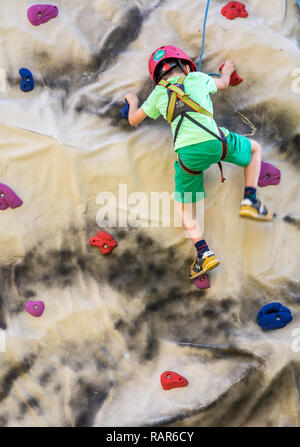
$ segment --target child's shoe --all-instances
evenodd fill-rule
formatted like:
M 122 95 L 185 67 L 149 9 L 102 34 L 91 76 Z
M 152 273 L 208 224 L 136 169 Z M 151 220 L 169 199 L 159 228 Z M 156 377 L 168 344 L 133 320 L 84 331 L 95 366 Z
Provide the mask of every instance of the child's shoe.
M 255 219 L 257 220 L 270 221 L 276 216 L 276 214 L 269 211 L 267 209 L 260 200 L 257 199 L 255 203 L 251 199 L 247 198 L 248 199 L 243 199 L 241 203 L 239 215 L 241 217 Z
M 219 261 L 216 257 L 212 251 L 206 251 L 201 258 L 198 255 L 191 266 L 189 276 L 190 279 L 194 279 L 201 275 L 202 275 L 215 268 L 219 265 Z

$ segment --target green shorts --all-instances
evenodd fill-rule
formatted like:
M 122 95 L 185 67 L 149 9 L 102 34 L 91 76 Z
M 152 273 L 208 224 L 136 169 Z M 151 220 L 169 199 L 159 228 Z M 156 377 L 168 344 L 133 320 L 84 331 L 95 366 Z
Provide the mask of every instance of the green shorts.
M 222 144 L 217 138 L 209 141 L 179 148 L 177 152 L 181 160 L 186 167 L 194 171 L 204 171 L 210 167 L 211 165 L 220 161 L 222 153 Z M 204 198 L 205 194 L 203 182 L 203 172 L 199 174 L 191 174 L 182 169 L 178 160 L 174 163 L 175 169 L 175 199 L 180 202 L 187 203 L 191 203 L 196 202 Z M 247 166 L 250 162 L 251 158 L 251 141 L 246 137 L 237 134 L 230 131 L 227 137 L 228 147 L 227 157 L 223 161 L 243 167 Z

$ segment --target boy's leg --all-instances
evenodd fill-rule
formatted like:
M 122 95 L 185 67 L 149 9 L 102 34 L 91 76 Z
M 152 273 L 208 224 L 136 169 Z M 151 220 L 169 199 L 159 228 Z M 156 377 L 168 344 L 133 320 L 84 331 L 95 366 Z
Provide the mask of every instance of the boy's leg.
M 218 260 L 212 251 L 210 251 L 206 242 L 203 238 L 203 233 L 200 224 L 195 216 L 195 211 L 196 203 L 183 203 L 176 201 L 177 212 L 178 212 L 181 221 L 189 237 L 193 242 L 196 248 L 197 254 L 193 263 L 191 266 L 189 275 L 190 279 L 194 279 L 199 276 L 206 273 L 211 270 L 215 268 L 220 264 Z
M 261 168 L 262 152 L 261 145 L 257 141 L 250 139 L 251 145 L 251 159 L 249 164 L 244 168 L 245 183 L 244 198 L 241 204 L 239 216 L 242 217 L 253 218 L 253 219 L 269 221 L 273 219 L 274 214 L 268 211 L 266 207 L 256 197 L 256 191 Z
M 193 242 L 195 244 L 203 238 L 203 232 L 201 228 L 200 224 L 195 217 L 194 208 L 194 203 L 184 203 L 176 201 L 176 206 L 178 215 L 183 226 L 189 237 Z
M 245 217 L 260 220 L 268 221 L 272 220 L 275 215 L 267 210 L 267 209 L 256 197 L 256 191 L 261 168 L 262 148 L 258 142 L 230 131 L 227 136 L 228 150 L 227 155 L 224 161 L 239 166 L 244 167 L 245 179 L 245 185 L 244 198 L 241 204 L 239 213 L 240 217 Z
M 246 166 L 244 170 L 245 182 L 245 187 L 250 187 L 257 188 L 258 181 L 260 173 L 262 156 L 262 150 L 261 146 L 257 141 L 250 139 L 251 143 L 251 159 L 250 163 Z

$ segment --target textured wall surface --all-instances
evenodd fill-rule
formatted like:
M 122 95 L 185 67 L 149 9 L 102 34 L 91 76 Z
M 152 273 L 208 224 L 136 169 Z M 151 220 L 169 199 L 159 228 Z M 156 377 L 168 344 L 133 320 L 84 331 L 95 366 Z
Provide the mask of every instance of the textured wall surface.
M 26 14 L 33 2 L 25 0 L 2 0 L 0 8 L 0 67 L 6 72 L 6 89 L 0 93 L 0 181 L 11 186 L 25 202 L 20 208 L 0 211 L 0 327 L 6 339 L 6 352 L 0 352 L 0 426 L 143 426 L 147 425 L 202 426 L 300 426 L 300 351 L 293 331 L 300 326 L 299 239 L 300 85 L 296 76 L 300 69 L 299 25 L 300 11 L 295 1 L 246 0 L 249 18 L 229 21 L 219 13 L 226 1 L 212 0 L 209 12 L 203 72 L 213 72 L 227 58 L 235 60 L 244 82 L 213 97 L 216 118 L 219 124 L 244 135 L 251 135 L 262 143 L 264 160 L 275 164 L 282 172 L 281 184 L 259 190 L 260 197 L 279 214 L 276 222 L 262 225 L 237 218 L 243 183 L 243 170 L 225 163 L 226 184 L 220 184 L 217 166 L 213 166 L 205 173 L 205 236 L 221 261 L 220 267 L 211 274 L 211 288 L 200 292 L 186 276 L 194 249 L 180 228 L 111 228 L 120 245 L 109 257 L 102 256 L 97 248 L 89 246 L 89 237 L 99 230 L 96 222 L 98 194 L 104 190 L 118 194 L 120 184 L 128 184 L 128 192 L 174 191 L 173 164 L 175 159 L 169 126 L 161 120 L 155 122 L 148 119 L 135 129 L 120 117 L 123 95 L 132 90 L 143 101 L 153 88 L 147 73 L 147 61 L 154 49 L 165 44 L 178 45 L 197 62 L 201 51 L 202 28 L 205 0 L 73 0 L 53 1 L 60 8 L 58 17 L 38 27 L 31 26 Z M 295 319 L 285 329 L 264 333 L 256 323 L 256 314 L 260 307 L 270 301 L 280 301 L 292 310 Z M 190 380 L 187 388 L 162 391 L 159 378 L 163 370 L 175 370 Z M 28 94 L 20 91 L 20 67 L 29 67 L 35 78 L 36 88 Z M 23 311 L 27 299 L 43 299 L 46 309 L 41 318 L 35 318 Z

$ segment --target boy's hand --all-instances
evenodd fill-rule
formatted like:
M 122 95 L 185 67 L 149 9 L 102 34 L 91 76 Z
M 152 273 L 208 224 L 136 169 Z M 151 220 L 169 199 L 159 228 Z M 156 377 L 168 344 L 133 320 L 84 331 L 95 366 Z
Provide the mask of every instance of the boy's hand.
M 124 98 L 124 103 L 126 99 L 127 100 L 129 104 L 129 105 L 134 104 L 138 104 L 138 99 L 137 95 L 136 95 L 133 93 L 130 93 L 126 94 Z
M 144 120 L 147 116 L 143 110 L 142 107 L 138 108 L 138 105 L 139 101 L 137 95 L 133 93 L 129 93 L 124 96 L 124 103 L 126 99 L 127 100 L 129 104 L 128 121 L 131 126 L 135 126 Z
M 218 90 L 225 89 L 227 88 L 230 82 L 230 78 L 232 74 L 236 70 L 236 66 L 232 61 L 228 60 L 227 60 L 221 70 L 222 74 L 220 78 L 218 79 L 214 79 L 215 84 L 218 89 Z
M 235 70 L 236 72 L 236 66 L 232 61 L 228 60 L 227 60 L 224 65 L 221 71 L 223 72 L 221 73 L 229 73 L 230 77 Z

